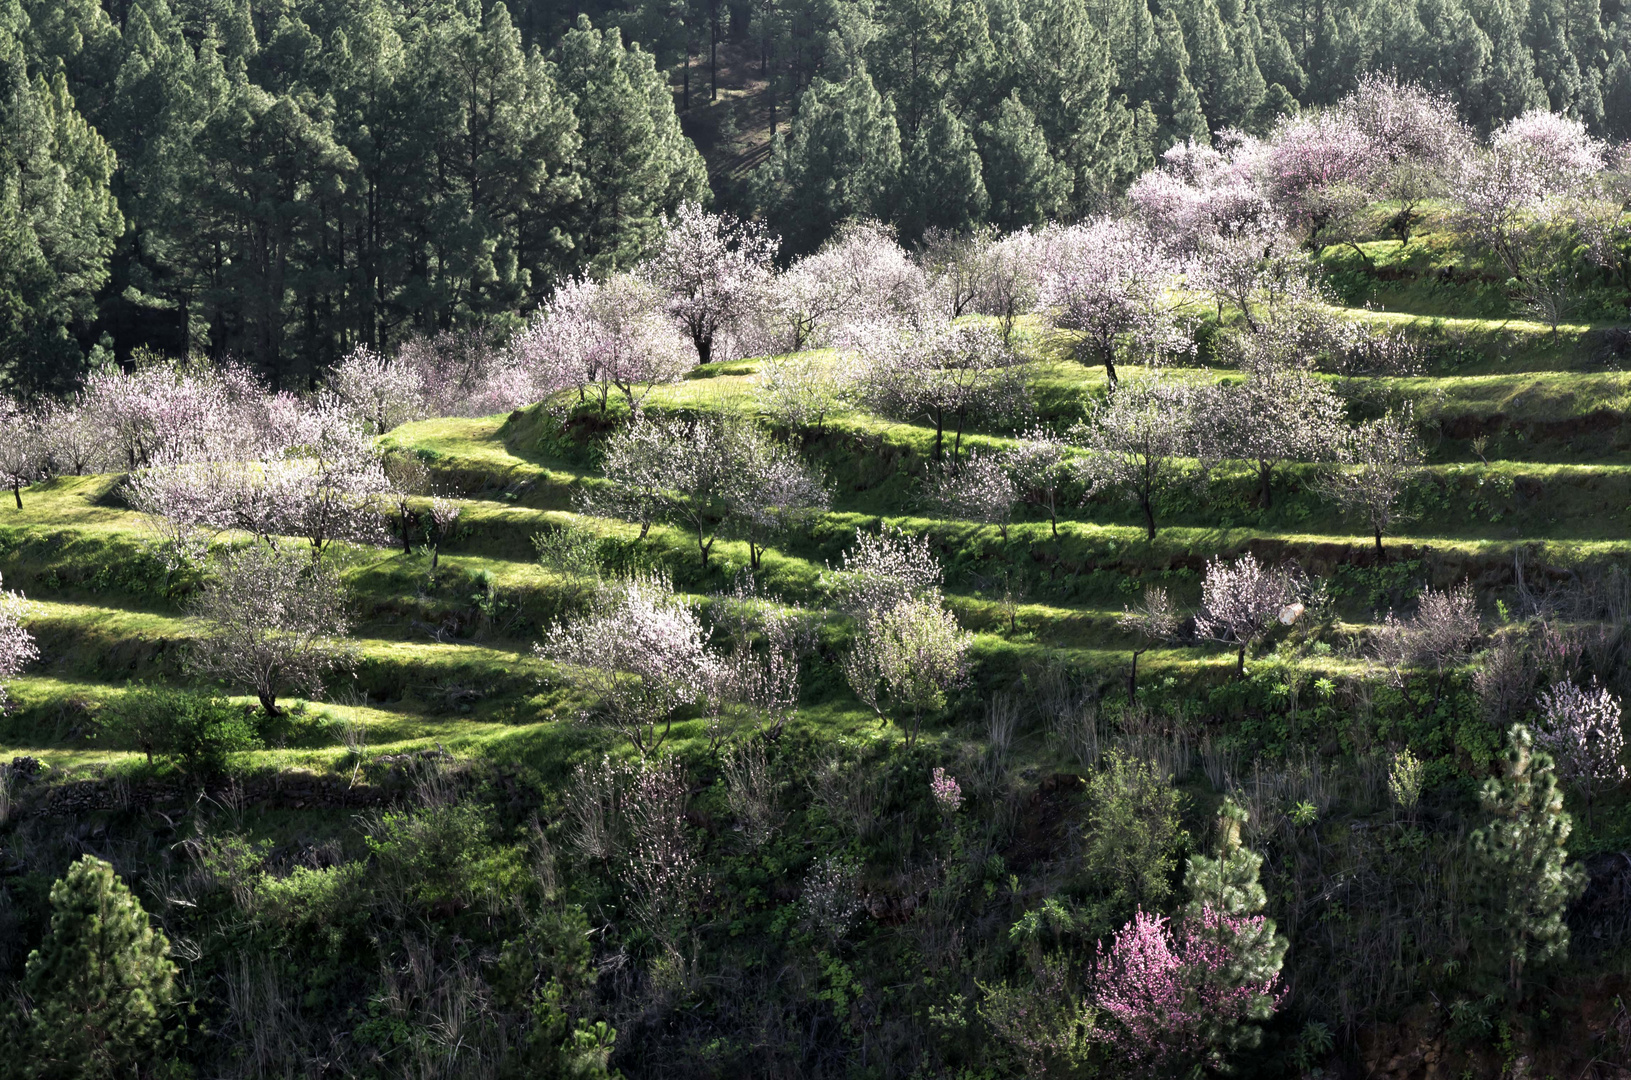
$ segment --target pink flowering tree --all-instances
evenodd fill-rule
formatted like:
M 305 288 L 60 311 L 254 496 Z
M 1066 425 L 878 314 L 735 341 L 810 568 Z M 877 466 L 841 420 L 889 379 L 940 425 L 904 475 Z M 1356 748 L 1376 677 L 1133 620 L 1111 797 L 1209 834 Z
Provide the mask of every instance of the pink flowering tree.
M 11 491 L 18 511 L 23 508 L 21 489 L 46 478 L 50 471 L 52 462 L 47 416 L 41 412 L 24 408 L 0 397 L 0 430 L 5 434 L 0 440 L 0 484 Z
M 766 282 L 760 291 L 755 314 L 759 346 L 770 352 L 792 352 L 836 344 L 845 326 L 883 323 L 909 328 L 923 325 L 937 315 L 933 285 L 924 270 L 901 249 L 892 228 L 872 220 L 848 223 L 818 251 L 795 261 L 787 270 Z
M 1074 453 L 1067 440 L 1055 432 L 1039 426 L 1024 432 L 1017 444 L 1004 453 L 1003 460 L 1022 500 L 1033 503 L 1048 512 L 1052 536 L 1058 537 L 1058 511 L 1060 498 L 1071 478 Z
M 1383 533 L 1406 517 L 1402 499 L 1413 476 L 1419 471 L 1424 454 L 1409 402 L 1399 411 L 1390 410 L 1381 417 L 1361 423 L 1345 433 L 1337 443 L 1335 457 L 1338 465 L 1319 482 L 1319 490 L 1349 515 L 1361 519 L 1373 534 L 1377 558 L 1384 556 Z
M 878 615 L 909 599 L 939 594 L 944 572 L 925 537 L 916 537 L 886 523 L 878 534 L 857 528 L 854 543 L 846 551 L 838 567 L 828 566 L 821 578 L 822 585 L 838 608 L 855 618 L 862 619 Z
M 551 625 L 535 652 L 555 664 L 564 682 L 587 697 L 584 719 L 605 724 L 626 738 L 645 759 L 653 754 L 668 740 L 677 711 L 702 702 L 716 683 L 717 660 L 706 648 L 707 635 L 695 610 L 676 595 L 667 579 L 657 575 L 632 576 L 599 593 L 590 613 Z
M 1030 401 L 1028 367 L 1024 359 L 1007 347 L 993 328 L 980 324 L 938 322 L 909 332 L 893 321 L 849 326 L 845 334 L 846 343 L 861 359 L 855 392 L 871 410 L 893 418 L 925 421 L 935 427 L 934 459 L 941 460 L 948 427 L 953 435 L 953 463 L 958 458 L 963 430 L 970 421 L 1017 415 L 1025 411 Z
M 1219 840 L 1213 855 L 1193 855 L 1184 880 L 1191 897 L 1177 923 L 1140 911 L 1108 945 L 1099 947 L 1092 997 L 1106 1023 L 1092 1033 L 1135 1062 L 1162 1067 L 1197 1058 L 1214 1067 L 1224 1065 L 1230 1053 L 1256 1046 L 1261 1038 L 1260 1024 L 1270 1018 L 1280 1003 L 1279 975 L 1288 943 L 1262 913 L 1267 897 L 1259 881 L 1262 856 L 1240 846 L 1239 827 L 1245 813 L 1227 799 L 1219 819 Z
M 1120 356 L 1136 356 L 1152 363 L 1192 351 L 1193 344 L 1177 315 L 1171 292 L 1177 282 L 1178 265 L 1161 251 L 1134 221 L 1106 217 L 1051 231 L 1045 239 L 1048 254 L 1038 305 L 1049 314 L 1054 326 L 1080 333 L 1083 358 L 1103 364 L 1112 390 L 1118 381 L 1116 364 Z
M 967 683 L 970 665 L 968 653 L 974 636 L 962 630 L 936 590 L 923 596 L 907 599 L 880 613 L 861 619 L 851 650 L 843 662 L 843 672 L 853 691 L 885 722 L 892 718 L 903 727 L 908 749 L 914 743 L 925 717 L 946 708 L 949 693 Z
M 1275 472 L 1287 461 L 1312 462 L 1330 460 L 1346 435 L 1345 405 L 1326 382 L 1302 367 L 1266 360 L 1248 365 L 1244 382 L 1219 386 L 1208 409 L 1202 411 L 1207 455 L 1240 461 L 1258 472 L 1261 507 L 1272 507 Z
M 1284 119 L 1267 142 L 1262 160 L 1263 175 L 1261 181 L 1277 211 L 1312 244 L 1318 245 L 1329 239 L 1353 239 L 1346 227 L 1354 215 L 1369 202 L 1369 187 L 1376 159 L 1369 139 L 1354 118 L 1336 109 L 1300 113 Z M 1370 257 L 1354 242 L 1354 249 L 1368 262 Z
M 6 708 L 7 698 L 4 681 L 18 675 L 25 666 L 38 658 L 39 652 L 33 636 L 21 625 L 29 607 L 22 593 L 0 589 L 0 712 Z
M 1207 240 L 1258 230 L 1274 216 L 1268 198 L 1259 190 L 1252 166 L 1260 144 L 1250 141 L 1244 154 L 1239 144 L 1224 151 L 1192 142 L 1176 144 L 1164 153 L 1158 167 L 1139 176 L 1127 194 L 1136 216 L 1170 254 L 1182 258 L 1195 255 Z
M 1230 231 L 1203 235 L 1197 243 L 1195 254 L 1186 265 L 1185 280 L 1188 286 L 1210 296 L 1217 306 L 1218 320 L 1222 323 L 1226 307 L 1236 309 L 1252 335 L 1257 335 L 1280 316 L 1290 302 L 1316 298 L 1313 269 L 1307 253 L 1296 247 L 1283 220 L 1268 214 L 1263 219 Z
M 628 839 L 620 874 L 631 902 L 632 912 L 641 925 L 668 949 L 675 949 L 686 933 L 689 912 L 704 882 L 692 827 L 685 818 L 690 784 L 682 764 L 671 758 L 664 760 L 646 759 L 629 776 L 622 802 L 628 830 Z
M 657 240 L 644 268 L 656 285 L 667 295 L 667 309 L 690 337 L 700 362 L 706 364 L 714 358 L 717 343 L 728 337 L 749 314 L 771 276 L 778 243 L 761 224 L 737 219 L 733 214 L 708 212 L 693 202 L 682 205 Z
M 161 532 L 188 548 L 196 546 L 188 534 L 237 529 L 275 546 L 277 536 L 299 536 L 307 541 L 315 561 L 336 541 L 379 543 L 388 536 L 383 508 L 392 491 L 382 459 L 371 438 L 337 402 L 322 403 L 307 414 L 306 441 L 266 460 L 183 461 L 153 465 L 132 475 L 125 494 L 130 506 L 162 523 Z
M 995 453 L 972 450 L 965 460 L 956 468 L 944 467 L 930 478 L 927 497 L 930 504 L 956 519 L 996 526 L 1003 541 L 1008 540 L 1008 529 L 1015 505 L 1020 501 L 1020 492 L 1001 456 Z
M 439 567 L 439 555 L 441 546 L 454 530 L 462 514 L 462 507 L 454 501 L 435 496 L 432 500 L 429 513 L 432 555 L 432 571 Z
M 715 693 L 720 703 L 744 711 L 758 734 L 773 742 L 797 709 L 802 655 L 811 646 L 810 627 L 799 615 L 775 597 L 762 594 L 749 574 L 727 593 L 714 600 L 712 617 L 717 629 L 722 630 L 731 648 L 720 658 Z M 720 723 L 720 741 L 729 734 Z
M 941 767 L 936 767 L 931 778 L 931 795 L 939 811 L 948 817 L 955 814 L 960 808 L 965 799 L 958 781 Z
M 581 401 L 594 387 L 603 413 L 614 388 L 623 395 L 631 409 L 637 410 L 653 386 L 673 381 L 695 366 L 697 359 L 665 309 L 665 294 L 644 277 L 619 273 L 603 281 L 582 278 L 563 281 L 511 345 L 517 364 L 527 373 L 538 399 L 566 390 L 577 390 Z
M 1623 719 L 1620 701 L 1606 689 L 1595 684 L 1585 690 L 1570 682 L 1560 682 L 1541 694 L 1539 701 L 1541 720 L 1535 734 L 1535 742 L 1553 756 L 1561 780 L 1574 785 L 1586 799 L 1588 823 L 1590 827 L 1594 796 L 1601 790 L 1612 788 L 1625 780 Z
M 776 439 L 757 424 L 741 423 L 727 428 L 726 483 L 722 496 L 722 526 L 728 534 L 748 541 L 751 570 L 759 569 L 767 544 L 805 527 L 830 506 L 831 496 L 821 471 L 804 459 L 795 448 Z
M 1573 198 L 1604 168 L 1606 145 L 1589 135 L 1579 120 L 1535 109 L 1504 124 L 1493 133 L 1487 150 L 1468 156 L 1452 176 L 1449 190 L 1463 230 L 1496 257 L 1516 284 L 1517 297 L 1532 313 L 1556 329 L 1569 306 L 1574 282 L 1574 249 L 1578 241 L 1571 213 Z
M 192 671 L 254 694 L 268 717 L 282 714 L 276 697 L 292 691 L 313 697 L 322 691 L 325 674 L 351 663 L 352 651 L 344 636 L 351 623 L 347 593 L 337 571 L 330 566 L 301 558 L 299 554 L 256 545 L 225 554 L 216 564 L 214 575 L 192 600 L 188 611 L 208 629 L 188 656 Z
M 1185 459 L 1196 454 L 1197 396 L 1191 388 L 1176 380 L 1152 377 L 1124 384 L 1106 401 L 1095 405 L 1087 421 L 1076 429 L 1073 437 L 1084 452 L 1075 465 L 1089 495 L 1103 491 L 1119 491 L 1139 507 L 1145 519 L 1148 540 L 1156 539 L 1155 501 L 1189 479 Z
M 1196 633 L 1201 637 L 1234 645 L 1237 649 L 1237 673 L 1243 675 L 1246 652 L 1282 617 L 1282 613 L 1296 601 L 1299 593 L 1298 583 L 1292 573 L 1282 568 L 1263 566 L 1249 551 L 1230 564 L 1217 557 L 1208 563 L 1202 585 L 1202 605 L 1196 616 Z
M 358 347 L 333 366 L 325 377 L 325 386 L 343 411 L 375 435 L 383 434 L 408 421 L 418 419 L 425 415 L 418 373 L 408 364 L 390 359 L 366 347 Z
M 838 605 L 856 621 L 853 647 L 841 666 L 852 689 L 886 723 L 892 716 L 905 727 L 908 744 L 913 742 L 925 716 L 945 707 L 948 693 L 966 682 L 971 635 L 961 630 L 951 612 L 945 608 L 939 586 L 942 570 L 925 541 L 888 528 L 876 535 L 859 531 L 839 570 L 829 569 L 822 579 Z
M 1372 158 L 1368 185 L 1371 197 L 1387 201 L 1397 207 L 1387 225 L 1404 246 L 1408 244 L 1414 227 L 1421 221 L 1421 204 L 1444 193 L 1446 180 L 1473 149 L 1472 131 L 1458 118 L 1454 103 L 1445 95 L 1385 73 L 1371 72 L 1361 75 L 1355 90 L 1336 105 L 1336 112 L 1367 140 Z
M 1132 661 L 1128 679 L 1129 701 L 1136 701 L 1138 661 L 1142 654 L 1155 645 L 1170 642 L 1177 638 L 1183 622 L 1178 607 L 1164 587 L 1151 586 L 1146 588 L 1143 600 L 1135 607 L 1126 607 L 1117 620 L 1119 628 L 1137 635 L 1142 639 L 1142 646 L 1131 651 Z

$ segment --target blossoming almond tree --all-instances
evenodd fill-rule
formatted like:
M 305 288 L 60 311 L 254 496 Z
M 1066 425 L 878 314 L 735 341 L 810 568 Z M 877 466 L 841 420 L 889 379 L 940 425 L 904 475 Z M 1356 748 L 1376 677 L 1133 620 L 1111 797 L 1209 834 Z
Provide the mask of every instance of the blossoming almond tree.
M 1119 490 L 1139 506 L 1145 519 L 1148 540 L 1156 539 L 1155 501 L 1164 493 L 1185 480 L 1185 459 L 1196 452 L 1196 395 L 1190 388 L 1174 380 L 1152 377 L 1122 385 L 1110 399 L 1095 406 L 1088 420 L 1075 430 L 1075 440 L 1087 452 L 1076 464 L 1089 496 L 1101 490 Z
M 1542 693 L 1539 701 L 1541 724 L 1535 734 L 1535 742 L 1553 756 L 1560 777 L 1566 782 L 1574 784 L 1586 798 L 1588 829 L 1592 823 L 1592 807 L 1595 794 L 1604 787 L 1611 788 L 1627 779 L 1627 769 L 1623 763 L 1624 741 L 1621 703 L 1612 693 L 1594 683 L 1589 689 L 1583 689 L 1571 682 L 1561 682 Z
M 926 537 L 915 537 L 898 528 L 885 524 L 878 534 L 857 529 L 853 545 L 846 551 L 838 568 L 828 566 L 821 579 L 823 586 L 839 608 L 854 617 L 863 618 L 878 615 L 909 599 L 936 594 L 943 579 L 943 571 Z
M 745 318 L 771 276 L 778 243 L 762 225 L 724 213 L 705 212 L 697 203 L 683 203 L 657 240 L 644 268 L 657 286 L 667 294 L 667 309 L 689 335 L 701 364 L 709 363 L 714 357 L 717 344 Z
M 1376 420 L 1366 421 L 1350 430 L 1337 446 L 1337 459 L 1341 464 L 1322 479 L 1318 488 L 1345 512 L 1362 518 L 1373 534 L 1377 557 L 1383 557 L 1383 533 L 1404 516 L 1401 501 L 1409 481 L 1422 464 L 1422 451 L 1409 403 L 1400 411 L 1391 410 Z
M 669 737 L 677 710 L 703 701 L 716 681 L 716 660 L 706 649 L 706 633 L 696 611 L 674 594 L 667 579 L 656 575 L 632 576 L 600 592 L 590 613 L 552 625 L 534 651 L 557 665 L 565 682 L 590 697 L 584 718 L 601 721 L 626 738 L 645 759 L 655 753 Z
M 1002 539 L 1006 541 L 1014 507 L 1020 501 L 1020 493 L 1000 455 L 972 450 L 957 468 L 943 467 L 931 478 L 927 497 L 931 504 L 958 519 L 996 526 Z
M 23 508 L 21 489 L 46 478 L 51 466 L 51 449 L 46 416 L 40 412 L 24 408 L 5 399 L 0 398 L 0 473 L 0 484 L 11 491 L 18 511 Z
M 876 412 L 899 419 L 923 419 L 935 427 L 934 459 L 942 460 L 945 429 L 953 428 L 953 462 L 958 458 L 964 425 L 975 418 L 1008 416 L 1024 411 L 1030 401 L 1026 361 L 1003 344 L 997 333 L 986 325 L 940 323 L 908 332 L 892 322 L 849 326 L 844 340 L 862 359 L 856 389 L 863 401 Z
M 209 628 L 188 657 L 191 670 L 254 694 L 268 717 L 282 714 L 275 700 L 281 694 L 293 691 L 310 697 L 320 693 L 326 673 L 349 663 L 352 651 L 343 637 L 351 625 L 346 590 L 334 567 L 300 557 L 295 553 L 255 545 L 224 555 L 216 565 L 214 578 L 201 589 L 188 610 Z
M 1177 637 L 1182 621 L 1176 605 L 1165 588 L 1156 586 L 1146 588 L 1142 602 L 1136 607 L 1127 607 L 1117 619 L 1119 628 L 1140 635 L 1144 641 L 1143 647 L 1132 650 L 1132 662 L 1128 679 L 1129 701 L 1136 701 L 1138 659 L 1155 644 L 1173 641 Z
M 1296 598 L 1299 590 L 1295 578 L 1286 569 L 1262 566 L 1249 551 L 1228 565 L 1219 557 L 1208 563 L 1202 585 L 1202 605 L 1196 616 L 1196 633 L 1202 637 L 1235 645 L 1237 649 L 1237 674 L 1244 674 L 1244 662 L 1248 649 L 1261 638 Z
M 0 589 L 0 712 L 5 709 L 7 698 L 4 681 L 19 674 L 27 664 L 37 659 L 39 654 L 34 638 L 21 624 L 27 612 L 27 602 L 22 593 Z
M 1003 459 L 1021 498 L 1046 509 L 1049 515 L 1051 534 L 1058 538 L 1058 505 L 1062 490 L 1070 480 L 1072 471 L 1072 451 L 1068 442 L 1054 431 L 1037 427 L 1023 433 L 1018 443 L 1004 454 Z
M 843 669 L 851 688 L 884 722 L 893 717 L 904 729 L 908 748 L 915 742 L 925 716 L 945 708 L 948 693 L 966 682 L 969 666 L 968 651 L 974 636 L 962 630 L 937 593 L 904 600 L 892 608 L 862 620 Z
M 1116 364 L 1123 345 L 1130 352 L 1156 361 L 1193 348 L 1168 296 L 1177 279 L 1177 266 L 1131 221 L 1103 217 L 1076 226 L 1054 230 L 1047 235 L 1047 262 L 1039 303 L 1049 313 L 1055 326 L 1081 333 L 1084 358 L 1102 363 L 1112 390 L 1118 382 Z
M 605 412 L 612 390 L 620 391 L 631 409 L 637 411 L 653 386 L 675 380 L 696 365 L 696 357 L 664 309 L 664 293 L 645 278 L 625 273 L 600 281 L 582 277 L 563 282 L 511 345 L 519 363 L 530 373 L 539 398 L 564 390 L 578 390 L 581 399 L 590 387 L 595 387 L 601 411 Z
M 421 418 L 425 413 L 417 373 L 406 364 L 386 357 L 366 347 L 358 347 L 330 369 L 325 378 L 325 385 L 345 413 L 353 417 L 375 435 L 383 434 L 408 421 Z

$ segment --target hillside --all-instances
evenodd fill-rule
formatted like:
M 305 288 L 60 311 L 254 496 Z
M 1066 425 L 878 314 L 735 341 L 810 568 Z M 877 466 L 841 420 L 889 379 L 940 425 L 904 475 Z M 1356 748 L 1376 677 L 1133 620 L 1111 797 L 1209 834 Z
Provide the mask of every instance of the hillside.
M 1506 1005 L 1472 976 L 1487 941 L 1466 836 L 1504 741 L 1474 692 L 1489 655 L 1534 629 L 1598 670 L 1622 671 L 1631 548 L 1631 385 L 1624 328 L 1609 323 L 1550 326 L 1488 314 L 1477 282 L 1457 284 L 1430 255 L 1456 246 L 1430 230 L 1402 262 L 1391 240 L 1322 254 L 1346 321 L 1388 328 L 1420 347 L 1419 374 L 1332 376 L 1355 419 L 1409 403 L 1428 452 L 1383 547 L 1318 492 L 1319 464 L 1282 465 L 1266 508 L 1255 470 L 1227 463 L 1159 500 L 1154 541 L 1137 506 L 1113 492 L 1065 498 L 1056 525 L 1029 503 L 1006 529 L 949 516 L 925 503 L 935 429 L 847 408 L 790 437 L 830 481 L 831 509 L 766 551 L 755 584 L 813 619 L 794 718 L 756 758 L 714 745 L 708 716 L 682 712 L 672 742 L 685 837 L 702 879 L 680 924 L 647 915 L 652 883 L 593 849 L 590 811 L 634 757 L 625 741 L 574 718 L 587 701 L 533 648 L 553 621 L 574 610 L 583 583 L 539 565 L 533 538 L 559 529 L 592 536 L 605 574 L 662 568 L 697 601 L 740 583 L 748 545 L 719 538 L 705 566 L 684 529 L 584 516 L 579 494 L 601 485 L 598 447 L 627 411 L 560 399 L 501 415 L 408 422 L 379 439 L 388 455 L 416 455 L 460 517 L 438 552 L 347 544 L 332 549 L 357 615 L 352 672 L 263 731 L 264 747 L 234 755 L 230 775 L 200 778 L 118 742 L 103 723 L 136 684 L 184 686 L 186 650 L 206 629 L 186 612 L 201 572 L 165 564 L 150 523 L 125 505 L 121 475 L 62 476 L 24 489 L 22 509 L 0 508 L 0 575 L 28 597 L 41 660 L 10 684 L 0 752 L 14 761 L 0 807 L 10 966 L 41 939 L 48 881 L 80 851 L 114 858 L 173 937 L 201 996 L 188 1039 L 220 1075 L 277 1075 L 334 1037 L 352 1075 L 485 1075 L 538 985 L 557 986 L 558 1034 L 603 1060 L 613 1038 L 588 1023 L 605 1016 L 617 1027 L 614 1062 L 629 1075 L 808 1074 L 886 1075 L 923 1055 L 995 1076 L 1026 1069 L 1023 1037 L 988 1057 L 981 1024 L 1012 1033 L 993 988 L 1043 977 L 1045 948 L 1089 948 L 1135 910 L 1174 896 L 1179 856 L 1205 850 L 1225 794 L 1246 807 L 1245 843 L 1266 855 L 1267 910 L 1290 940 L 1282 1008 L 1249 1060 L 1266 1075 L 1309 1075 L 1317 1063 L 1354 1075 L 1492 1075 L 1521 1051 L 1539 1074 L 1573 1075 L 1624 1050 L 1625 879 L 1631 810 L 1622 785 L 1567 799 L 1575 824 L 1566 849 L 1589 870 L 1589 888 L 1568 917 L 1577 945 L 1549 980 L 1546 1010 Z M 838 664 L 855 628 L 823 580 L 856 539 L 889 524 L 926 539 L 944 570 L 945 603 L 972 637 L 969 680 L 912 745 L 856 698 Z M 1154 585 L 1194 612 L 1209 564 L 1246 554 L 1309 576 L 1308 615 L 1253 647 L 1239 676 L 1234 647 L 1185 635 L 1152 647 L 1117 620 Z M 1477 654 L 1438 672 L 1392 672 L 1374 644 L 1390 616 L 1409 617 L 1423 594 L 1470 583 L 1483 627 Z M 1134 889 L 1103 844 L 1107 776 L 1152 798 L 1117 754 L 1171 781 L 1172 856 Z M 1072 336 L 1027 317 L 1017 335 L 1040 422 L 1064 430 L 1106 397 L 1104 369 L 1074 360 Z M 708 363 L 645 398 L 647 417 L 757 416 L 767 359 Z M 1239 378 L 1203 349 L 1163 377 L 1202 384 Z M 1403 750 L 1424 762 L 1419 806 L 1388 795 Z M 963 453 L 1014 446 L 1016 423 L 965 431 Z M 1203 342 L 1217 329 L 1217 308 L 1196 299 L 1187 307 Z M 929 797 L 934 768 L 962 783 L 955 803 Z M 811 906 L 822 888 L 850 892 L 841 917 Z M 274 942 L 308 951 L 311 966 L 262 956 Z M 262 1009 L 284 1018 L 264 1041 L 248 1035 Z M 563 947 L 583 919 L 606 937 Z M 1138 701 L 1128 701 L 1127 672 L 1138 648 Z M 1102 1051 L 1082 1050 L 1082 1068 L 1111 1069 Z M 375 979 L 379 955 L 411 958 Z M 774 781 L 741 779 L 753 759 Z M 512 901 L 542 912 L 515 922 Z

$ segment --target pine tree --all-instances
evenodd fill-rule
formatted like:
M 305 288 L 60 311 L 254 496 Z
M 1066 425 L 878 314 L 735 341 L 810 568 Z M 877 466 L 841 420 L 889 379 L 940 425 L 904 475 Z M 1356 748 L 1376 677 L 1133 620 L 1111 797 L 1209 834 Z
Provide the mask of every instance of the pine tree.
M 1509 984 L 1520 997 L 1523 968 L 1564 956 L 1570 943 L 1565 916 L 1567 905 L 1585 889 L 1585 874 L 1582 867 L 1566 865 L 1566 842 L 1572 830 L 1572 819 L 1563 809 L 1563 797 L 1555 781 L 1553 760 L 1546 753 L 1533 751 L 1533 738 L 1527 727 L 1518 723 L 1511 728 L 1502 777 L 1489 778 L 1481 791 L 1480 804 L 1494 818 L 1488 826 L 1471 834 L 1473 849 L 1484 866 L 1487 917 L 1501 935 L 1494 954 L 1505 961 Z
M 981 173 L 981 156 L 966 126 L 942 104 L 938 104 L 921 125 L 905 157 L 902 173 L 901 236 L 911 242 L 932 227 L 961 233 L 984 221 L 989 201 Z
M 581 194 L 572 207 L 570 230 L 577 260 L 602 273 L 636 262 L 661 229 L 664 214 L 675 212 L 684 201 L 703 201 L 708 195 L 706 168 L 698 151 L 681 131 L 665 76 L 656 70 L 651 55 L 634 46 L 625 48 L 616 27 L 597 32 L 585 16 L 564 36 L 555 55 L 556 82 L 574 97 L 580 142 L 575 167 Z
M 29 1047 L 24 1072 L 29 1077 L 83 1080 L 126 1074 L 152 1057 L 159 1044 L 163 1023 L 175 1000 L 175 965 L 169 960 L 169 941 L 151 926 L 145 910 L 108 863 L 89 855 L 83 857 L 51 888 L 51 927 L 40 947 L 28 956 L 22 987 L 32 1006 L 23 1030 Z
M 1534 56 L 1522 39 L 1522 27 L 1510 0 L 1489 0 L 1473 9 L 1481 15 L 1480 24 L 1491 42 L 1491 60 L 1485 80 L 1473 95 L 1462 100 L 1474 123 L 1486 130 L 1531 108 L 1545 108 L 1547 103 L 1546 90 L 1535 72 Z
M 1051 157 L 1046 137 L 1016 92 L 1003 100 L 997 108 L 995 119 L 981 128 L 985 189 L 990 197 L 990 221 L 1006 231 L 1040 225 L 1056 216 L 1068 201 L 1071 183 L 1068 171 Z
M 1608 134 L 1617 139 L 1631 138 L 1631 58 L 1624 49 L 1619 49 L 1604 75 L 1602 92 L 1604 115 Z
M 1419 10 L 1419 17 L 1426 35 L 1421 47 L 1423 58 L 1422 78 L 1429 84 L 1436 84 L 1458 101 L 1468 110 L 1473 98 L 1489 78 L 1489 68 L 1493 51 L 1490 40 L 1466 6 L 1464 0 L 1423 0 Z
M 1090 21 L 1084 0 L 1027 0 L 1022 9 L 1035 45 L 1034 59 L 1016 87 L 1041 126 L 1057 159 L 1071 170 L 1071 211 L 1081 215 L 1099 207 L 1104 197 L 1132 178 L 1133 159 L 1130 154 L 1131 116 L 1122 100 L 1110 94 L 1114 71 L 1107 42 Z
M 1568 15 L 1561 0 L 1531 0 L 1524 39 L 1534 58 L 1536 74 L 1545 88 L 1551 110 L 1574 114 L 1585 81 L 1569 35 Z
M 125 224 L 110 187 L 116 159 L 111 148 L 79 112 L 61 70 L 50 79 L 30 74 L 23 50 L 28 21 L 14 0 L 0 0 L 0 167 L 0 393 L 9 386 L 26 394 L 71 387 L 84 361 L 71 332 L 84 327 L 95 312 L 95 295 L 108 278 L 108 262 Z
M 1183 914 L 1192 933 L 1209 942 L 1207 971 L 1198 973 L 1201 984 L 1219 998 L 1242 992 L 1253 994 L 1243 1022 L 1203 1016 L 1203 1037 L 1215 1055 L 1225 1055 L 1239 1049 L 1255 1047 L 1262 1038 L 1259 1023 L 1273 1015 L 1277 1000 L 1271 988 L 1282 966 L 1289 942 L 1277 932 L 1274 921 L 1261 915 L 1268 899 L 1259 879 L 1263 857 L 1241 845 L 1240 830 L 1247 813 L 1227 797 L 1219 811 L 1216 855 L 1192 855 L 1184 879 L 1190 898 Z
M 887 217 L 896 186 L 901 160 L 900 137 L 892 109 L 878 92 L 864 68 L 837 84 L 818 78 L 812 83 L 782 145 L 772 147 L 773 157 L 757 178 L 761 200 L 777 207 L 788 248 L 796 253 L 814 250 L 845 219 L 856 217 Z
M 1168 111 L 1161 115 L 1162 129 L 1156 145 L 1158 153 L 1174 143 L 1192 140 L 1202 144 L 1210 142 L 1210 133 L 1199 95 L 1188 77 L 1189 58 L 1182 28 L 1174 11 L 1168 9 L 1157 26 L 1158 46 L 1156 64 L 1156 94 L 1153 100 L 1166 106 Z

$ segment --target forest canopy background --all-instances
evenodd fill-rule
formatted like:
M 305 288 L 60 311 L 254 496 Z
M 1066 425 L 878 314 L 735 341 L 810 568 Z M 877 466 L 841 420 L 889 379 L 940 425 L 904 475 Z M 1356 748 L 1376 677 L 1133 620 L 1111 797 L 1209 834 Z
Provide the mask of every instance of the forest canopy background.
M 246 361 L 278 387 L 299 390 L 358 344 L 389 351 L 412 333 L 468 328 L 506 335 L 567 277 L 632 266 L 683 202 L 700 199 L 759 216 L 784 240 L 783 257 L 812 251 L 847 218 L 892 221 L 909 244 L 930 228 L 1021 227 L 1098 211 L 1175 141 L 1264 132 L 1287 110 L 1337 101 L 1367 71 L 1382 70 L 1446 93 L 1481 132 L 1537 106 L 1580 118 L 1600 136 L 1631 136 L 1631 15 L 1616 0 L 1359 0 L 1352 2 L 1160 0 L 655 0 L 621 3 L 293 0 L 2 0 L 0 29 L 0 386 L 28 395 L 73 388 L 87 368 L 146 349 Z M 750 177 L 709 185 L 708 166 L 682 128 L 686 112 L 714 86 L 722 49 L 751 68 L 769 108 Z

